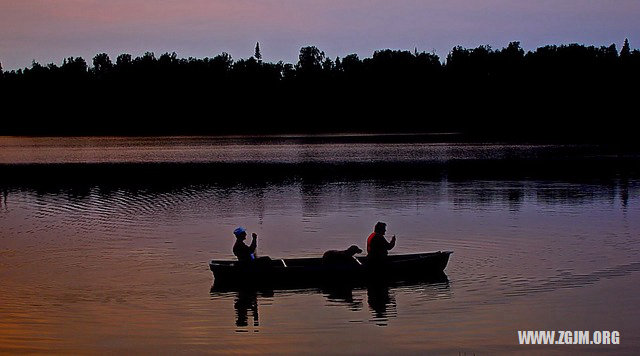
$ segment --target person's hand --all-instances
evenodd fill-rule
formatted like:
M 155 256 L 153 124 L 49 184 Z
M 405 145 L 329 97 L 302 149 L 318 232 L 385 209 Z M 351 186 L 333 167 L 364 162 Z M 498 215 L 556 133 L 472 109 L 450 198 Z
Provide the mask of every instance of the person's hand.
M 391 239 L 393 241 L 397 240 L 396 239 L 396 235 L 393 235 Z
M 256 233 L 252 233 L 252 237 L 253 239 L 257 239 L 258 235 Z

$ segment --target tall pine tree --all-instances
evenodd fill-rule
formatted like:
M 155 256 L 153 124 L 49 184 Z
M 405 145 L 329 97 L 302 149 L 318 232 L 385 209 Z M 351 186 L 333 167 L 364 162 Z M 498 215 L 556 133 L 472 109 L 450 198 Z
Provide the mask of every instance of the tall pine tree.
M 259 42 L 256 43 L 256 44 L 254 56 L 258 61 L 260 64 L 262 61 L 262 56 L 260 50 Z
M 628 39 L 625 39 L 623 46 L 620 52 L 620 57 L 625 58 L 629 57 L 631 54 L 630 46 L 629 43 Z

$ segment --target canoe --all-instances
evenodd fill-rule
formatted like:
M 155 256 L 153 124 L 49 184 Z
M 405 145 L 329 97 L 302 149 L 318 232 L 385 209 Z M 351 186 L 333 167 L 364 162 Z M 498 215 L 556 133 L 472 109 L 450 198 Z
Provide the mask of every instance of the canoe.
M 443 274 L 452 251 L 439 251 L 435 252 L 397 255 L 389 255 L 383 263 L 370 263 L 366 257 L 356 257 L 343 263 L 325 263 L 322 258 L 307 258 L 275 259 L 250 263 L 243 263 L 236 261 L 211 260 L 209 264 L 216 284 L 221 285 L 251 284 L 286 285 L 297 285 L 304 286 L 320 282 L 342 281 L 357 281 L 373 279 L 382 279 L 390 281 L 426 279 Z

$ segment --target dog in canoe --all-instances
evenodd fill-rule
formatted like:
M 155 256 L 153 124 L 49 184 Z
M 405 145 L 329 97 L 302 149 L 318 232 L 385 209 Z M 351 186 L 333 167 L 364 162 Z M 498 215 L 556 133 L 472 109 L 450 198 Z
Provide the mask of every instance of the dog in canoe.
M 348 249 L 344 250 L 330 250 L 325 252 L 322 257 L 323 263 L 328 264 L 345 264 L 358 263 L 354 258 L 355 255 L 364 252 L 357 246 L 352 244 Z

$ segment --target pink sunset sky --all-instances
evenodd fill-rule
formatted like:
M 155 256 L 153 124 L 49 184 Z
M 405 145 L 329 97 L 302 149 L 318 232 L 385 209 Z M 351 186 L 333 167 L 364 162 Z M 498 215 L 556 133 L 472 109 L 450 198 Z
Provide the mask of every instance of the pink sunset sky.
M 487 44 L 497 49 L 516 39 L 526 50 L 549 44 L 578 43 L 600 45 L 616 44 L 619 48 L 625 38 L 629 38 L 632 47 L 640 47 L 640 0 L 542 0 L 534 1 L 498 0 L 471 1 L 455 0 L 146 0 L 0 0 L 0 62 L 5 70 L 29 66 L 33 60 L 43 63 L 60 63 L 65 56 L 82 56 L 89 62 L 96 53 L 105 52 L 114 58 L 121 53 L 130 53 L 135 56 L 151 51 L 157 54 L 174 51 L 181 57 L 212 57 L 224 51 L 236 58 L 251 57 L 256 42 L 260 42 L 264 60 L 296 62 L 300 46 L 315 45 L 332 58 L 356 52 L 362 57 L 371 55 L 374 50 L 385 48 L 434 51 L 443 59 L 454 45 L 469 47 Z

